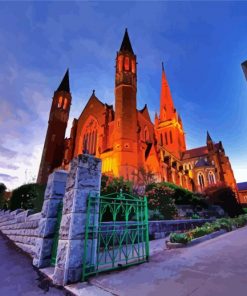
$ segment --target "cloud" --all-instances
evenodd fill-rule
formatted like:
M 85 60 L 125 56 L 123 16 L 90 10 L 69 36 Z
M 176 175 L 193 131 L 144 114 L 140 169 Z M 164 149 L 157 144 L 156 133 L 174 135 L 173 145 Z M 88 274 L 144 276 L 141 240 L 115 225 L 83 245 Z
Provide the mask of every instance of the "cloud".
M 0 156 L 3 156 L 7 158 L 11 158 L 16 156 L 17 154 L 17 152 L 10 149 L 6 148 L 1 145 L 0 146 Z
M 11 182 L 19 179 L 17 178 L 19 177 L 14 177 L 10 175 L 6 174 L 4 174 L 0 173 L 0 179 L 2 180 L 1 183 L 7 182 Z
M 16 170 L 20 167 L 11 163 L 7 163 L 3 161 L 0 160 L 0 168 L 3 168 L 12 170 Z

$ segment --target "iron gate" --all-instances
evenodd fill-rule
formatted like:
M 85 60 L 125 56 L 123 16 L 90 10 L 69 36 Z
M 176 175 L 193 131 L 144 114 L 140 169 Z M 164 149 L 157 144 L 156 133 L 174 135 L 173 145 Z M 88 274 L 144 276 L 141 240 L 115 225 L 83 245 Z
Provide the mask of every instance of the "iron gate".
M 146 197 L 142 198 L 137 197 L 121 192 L 102 196 L 88 196 L 87 213 L 85 235 L 85 239 L 82 278 L 83 281 L 88 275 L 96 274 L 103 271 L 107 271 L 148 261 L 149 253 L 148 211 L 147 202 Z

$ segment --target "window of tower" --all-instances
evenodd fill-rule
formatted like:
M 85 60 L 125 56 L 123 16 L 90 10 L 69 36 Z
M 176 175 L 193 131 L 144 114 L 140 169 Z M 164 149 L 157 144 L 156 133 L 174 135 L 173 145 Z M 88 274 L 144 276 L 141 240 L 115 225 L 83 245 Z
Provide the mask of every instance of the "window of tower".
M 132 73 L 136 73 L 136 67 L 135 60 L 132 60 L 131 63 L 131 67 Z
M 64 100 L 63 109 L 66 110 L 68 105 L 68 99 L 66 97 Z
M 58 100 L 58 107 L 57 105 L 58 108 L 62 107 L 62 104 L 63 98 L 61 95 Z
M 118 59 L 118 71 L 121 72 L 123 67 L 123 56 L 119 56 Z
M 125 57 L 124 62 L 124 69 L 127 71 L 131 70 L 130 69 L 130 64 L 129 57 Z
M 172 133 L 170 130 L 170 143 L 172 143 L 173 142 Z
M 167 146 L 168 144 L 168 139 L 166 131 L 165 133 L 165 142 Z
M 163 145 L 163 136 L 161 132 L 160 137 L 160 141 L 162 147 Z

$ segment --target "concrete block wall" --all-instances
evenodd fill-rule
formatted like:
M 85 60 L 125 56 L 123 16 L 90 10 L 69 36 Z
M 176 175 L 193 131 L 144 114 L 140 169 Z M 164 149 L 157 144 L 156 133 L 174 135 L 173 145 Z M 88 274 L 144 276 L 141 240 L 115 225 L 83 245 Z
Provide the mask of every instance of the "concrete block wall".
M 23 210 L 19 209 L 11 212 L 9 211 L 0 211 L 0 229 L 2 233 L 6 235 L 10 239 L 19 247 L 33 257 L 35 253 L 35 247 L 36 241 L 38 237 L 38 228 L 39 222 L 41 218 L 41 213 L 32 214 L 32 210 Z

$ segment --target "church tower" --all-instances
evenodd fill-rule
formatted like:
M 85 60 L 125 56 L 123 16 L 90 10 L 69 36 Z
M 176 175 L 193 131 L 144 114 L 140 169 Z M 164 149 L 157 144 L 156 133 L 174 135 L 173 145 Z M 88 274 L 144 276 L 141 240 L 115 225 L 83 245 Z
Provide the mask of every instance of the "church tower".
M 67 124 L 68 121 L 71 102 L 71 97 L 69 81 L 69 71 L 67 70 L 65 74 L 63 79 L 58 88 L 54 93 L 51 106 L 46 136 L 42 156 L 38 176 L 37 183 L 46 184 L 49 175 L 55 168 L 59 167 L 62 163 L 64 148 L 64 141 Z
M 162 64 L 162 75 L 161 82 L 160 105 L 160 115 L 158 119 L 155 124 L 158 143 L 180 160 L 181 154 L 186 150 L 185 137 L 184 130 L 183 129 L 182 120 L 180 116 L 177 112 L 174 106 L 168 82 L 165 73 L 163 63 Z
M 128 34 L 127 29 L 126 29 L 120 49 L 117 53 L 116 62 L 115 87 L 115 113 L 114 136 L 114 143 L 113 147 L 114 153 L 114 166 L 117 170 L 117 174 L 125 177 L 126 178 L 131 178 L 132 174 L 137 168 L 137 117 L 136 100 L 137 86 L 136 63 L 136 56 L 133 51 Z

